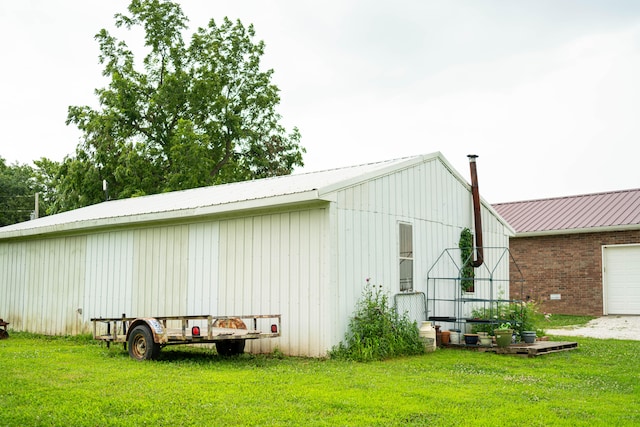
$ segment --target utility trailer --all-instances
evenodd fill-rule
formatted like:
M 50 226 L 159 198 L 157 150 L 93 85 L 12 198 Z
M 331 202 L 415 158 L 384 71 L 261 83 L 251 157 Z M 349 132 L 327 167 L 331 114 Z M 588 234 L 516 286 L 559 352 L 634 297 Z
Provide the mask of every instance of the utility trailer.
M 120 318 L 92 318 L 94 339 L 105 341 L 108 348 L 111 343 L 122 343 L 129 353 L 130 357 L 137 360 L 149 360 L 157 358 L 161 349 L 169 345 L 204 344 L 215 344 L 217 352 L 222 355 L 229 356 L 243 353 L 246 340 L 279 337 L 281 328 L 281 315 L 214 316 L 210 315 L 147 317 L 126 317 L 124 313 Z M 267 332 L 260 330 L 260 328 L 268 328 Z M 247 322 L 251 328 L 247 328 Z

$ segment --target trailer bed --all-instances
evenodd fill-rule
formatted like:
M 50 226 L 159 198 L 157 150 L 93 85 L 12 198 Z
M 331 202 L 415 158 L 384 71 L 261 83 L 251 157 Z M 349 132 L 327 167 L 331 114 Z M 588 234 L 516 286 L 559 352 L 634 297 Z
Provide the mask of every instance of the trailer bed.
M 198 315 L 182 316 L 131 317 L 124 316 L 116 318 L 92 318 L 94 339 L 106 342 L 108 347 L 113 343 L 131 344 L 138 341 L 133 340 L 131 336 L 132 331 L 142 328 L 148 331 L 149 335 L 139 350 L 144 351 L 147 346 L 154 347 L 151 356 L 156 355 L 163 346 L 174 345 L 215 343 L 218 349 L 228 348 L 228 344 L 242 344 L 241 347 L 236 346 L 231 348 L 244 348 L 244 341 L 258 339 L 280 337 L 281 315 L 251 315 L 229 316 Z M 145 359 L 154 357 L 142 357 Z

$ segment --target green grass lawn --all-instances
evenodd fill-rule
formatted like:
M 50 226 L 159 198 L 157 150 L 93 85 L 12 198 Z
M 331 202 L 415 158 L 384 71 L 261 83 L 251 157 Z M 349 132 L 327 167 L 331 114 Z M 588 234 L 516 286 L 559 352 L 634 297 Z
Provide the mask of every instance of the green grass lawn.
M 246 355 L 228 359 L 219 358 L 213 350 L 185 347 L 164 348 L 158 361 L 136 362 L 118 345 L 110 349 L 85 338 L 51 338 L 13 333 L 9 339 L 0 341 L 0 399 L 0 426 L 287 426 L 388 426 L 415 425 L 542 426 L 555 425 L 578 426 L 611 426 L 640 425 L 639 341 L 606 340 L 575 338 L 579 345 L 577 350 L 529 358 L 456 350 L 441 350 L 425 355 L 364 364 L 331 360 Z

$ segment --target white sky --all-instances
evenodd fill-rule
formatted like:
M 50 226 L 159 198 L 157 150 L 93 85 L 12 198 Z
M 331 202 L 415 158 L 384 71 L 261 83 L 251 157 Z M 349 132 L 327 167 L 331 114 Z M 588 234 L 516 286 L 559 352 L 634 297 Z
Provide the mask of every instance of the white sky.
M 380 1 L 366 0 L 283 1 L 255 0 L 186 0 L 180 2 L 193 30 L 214 18 L 218 22 L 225 16 L 256 26 L 257 39 L 267 43 L 262 66 L 275 69 L 274 82 L 282 90 L 279 111 L 287 128 L 299 127 L 306 150 L 304 172 L 441 151 L 451 164 L 469 181 L 467 154 L 477 154 L 481 196 L 491 203 L 635 188 L 640 188 L 640 1 L 631 0 L 443 1 L 421 0 Z M 114 28 L 113 14 L 126 11 L 129 1 L 49 0 L 0 0 L 0 155 L 9 163 L 28 163 L 43 156 L 59 161 L 73 152 L 81 136 L 75 127 L 65 125 L 68 105 L 97 105 L 93 89 L 106 86 L 98 60 L 98 46 L 92 37 L 103 27 L 126 39 L 126 35 Z

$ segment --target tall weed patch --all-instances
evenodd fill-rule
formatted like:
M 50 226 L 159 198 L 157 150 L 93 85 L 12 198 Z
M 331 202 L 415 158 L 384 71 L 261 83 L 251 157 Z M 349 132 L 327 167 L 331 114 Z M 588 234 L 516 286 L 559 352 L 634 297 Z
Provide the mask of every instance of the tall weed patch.
M 420 340 L 418 328 L 416 322 L 409 319 L 406 313 L 399 314 L 394 306 L 390 304 L 388 296 L 379 287 L 375 287 L 367 283 L 363 291 L 363 295 L 357 304 L 354 316 L 350 320 L 348 330 L 343 341 L 333 348 L 329 353 L 331 358 L 361 361 L 383 360 L 393 357 L 420 354 L 424 352 L 424 346 Z

